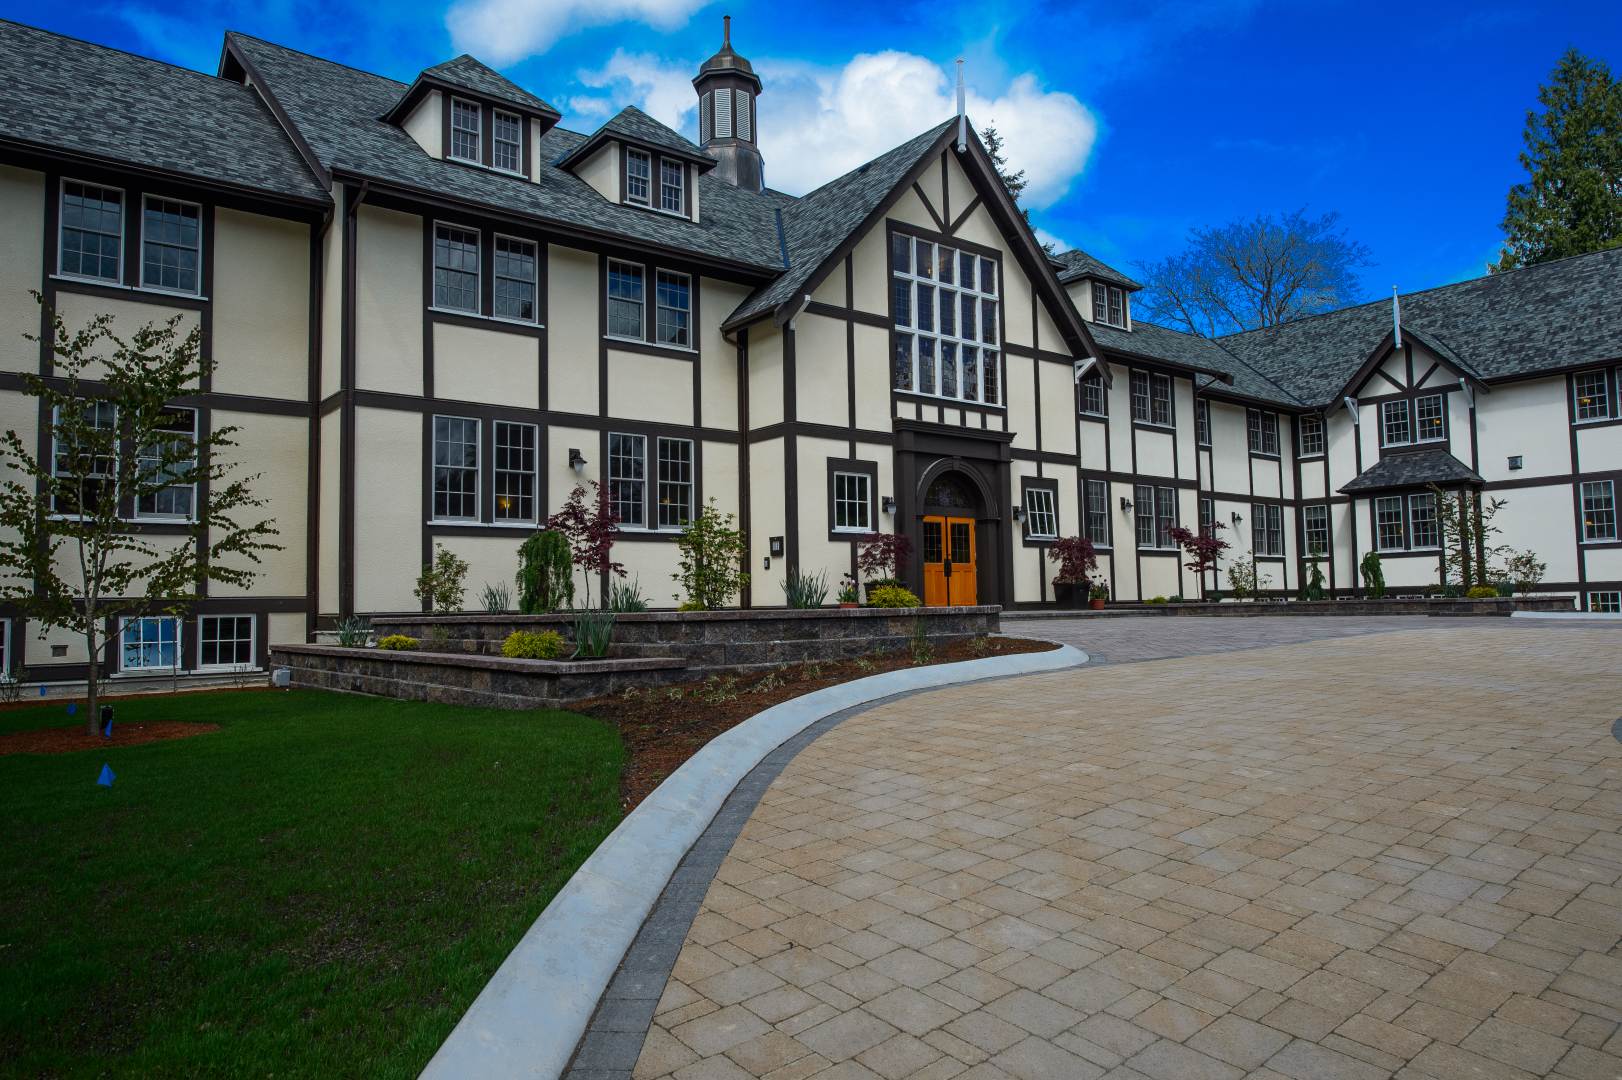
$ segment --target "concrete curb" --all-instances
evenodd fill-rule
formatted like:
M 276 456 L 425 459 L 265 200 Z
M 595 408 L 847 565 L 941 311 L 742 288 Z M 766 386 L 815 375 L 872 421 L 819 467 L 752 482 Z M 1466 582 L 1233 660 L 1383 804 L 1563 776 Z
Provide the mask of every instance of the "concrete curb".
M 1511 614 L 1512 619 L 1548 619 L 1578 621 L 1587 621 L 1616 624 L 1622 624 L 1622 614 L 1595 612 L 1548 612 L 1518 611 Z
M 1054 650 L 893 671 L 822 689 L 767 709 L 718 736 L 674 772 L 610 834 L 560 891 L 512 951 L 421 1074 L 427 1080 L 457 1080 L 468 1076 L 556 1078 L 562 1073 L 616 969 L 683 856 L 704 831 L 738 783 L 777 746 L 828 715 L 898 694 L 1009 676 L 1064 670 L 1087 663 L 1087 654 L 1069 645 Z

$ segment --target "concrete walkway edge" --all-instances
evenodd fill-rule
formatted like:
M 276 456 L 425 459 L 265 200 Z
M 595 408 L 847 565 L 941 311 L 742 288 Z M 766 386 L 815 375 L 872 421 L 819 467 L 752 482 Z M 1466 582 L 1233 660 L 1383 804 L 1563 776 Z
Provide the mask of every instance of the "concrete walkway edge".
M 887 672 L 827 688 L 773 706 L 719 735 L 675 771 L 609 835 L 558 893 L 499 968 L 422 1073 L 425 1080 L 451 1080 L 468 1076 L 556 1078 L 561 1074 L 621 960 L 685 853 L 703 832 L 737 784 L 776 747 L 827 715 L 898 694 L 1010 676 L 1063 670 L 1087 663 L 1088 655 L 1070 645 L 1052 650 Z

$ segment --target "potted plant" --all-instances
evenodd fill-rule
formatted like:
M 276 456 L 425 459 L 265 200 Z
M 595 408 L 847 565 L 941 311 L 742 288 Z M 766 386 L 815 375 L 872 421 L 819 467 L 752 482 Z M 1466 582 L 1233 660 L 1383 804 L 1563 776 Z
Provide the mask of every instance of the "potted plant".
M 1088 590 L 1088 596 L 1089 600 L 1088 607 L 1093 610 L 1103 610 L 1109 597 L 1109 586 L 1107 580 L 1099 578 L 1090 583 Z
M 854 577 L 847 574 L 842 577 L 838 597 L 838 607 L 843 608 L 859 608 L 859 593 L 858 584 Z
M 1096 552 L 1092 540 L 1082 537 L 1072 536 L 1057 540 L 1048 546 L 1047 557 L 1059 565 L 1058 571 L 1052 580 L 1056 601 L 1061 608 L 1081 609 L 1083 600 L 1088 598 L 1090 574 L 1096 567 Z

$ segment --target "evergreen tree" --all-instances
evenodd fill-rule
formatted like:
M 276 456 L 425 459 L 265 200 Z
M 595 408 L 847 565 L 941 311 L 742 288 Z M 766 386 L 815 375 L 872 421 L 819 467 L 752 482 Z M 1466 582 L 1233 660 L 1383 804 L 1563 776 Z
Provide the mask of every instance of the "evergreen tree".
M 1540 87 L 1538 99 L 1543 111 L 1527 113 L 1521 162 L 1529 174 L 1528 182 L 1513 186 L 1508 195 L 1506 217 L 1501 224 L 1507 239 L 1499 262 L 1489 268 L 1497 272 L 1622 245 L 1622 82 L 1614 81 L 1607 66 L 1570 48 L 1560 60 L 1548 85 Z
M 1010 197 L 1017 205 L 1021 194 L 1027 185 L 1024 169 L 1010 173 L 1003 151 L 1004 141 L 994 126 L 988 125 L 981 134 L 982 141 L 998 176 Z M 1020 207 L 1027 224 L 1034 229 L 1028 209 Z M 1052 244 L 1043 244 L 1043 248 L 1049 255 L 1053 255 Z

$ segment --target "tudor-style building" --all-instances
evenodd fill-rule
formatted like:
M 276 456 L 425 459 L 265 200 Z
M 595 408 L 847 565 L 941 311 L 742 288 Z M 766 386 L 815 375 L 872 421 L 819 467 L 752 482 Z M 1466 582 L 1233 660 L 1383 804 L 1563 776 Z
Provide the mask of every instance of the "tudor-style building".
M 199 327 L 217 372 L 185 406 L 201 429 L 233 423 L 286 544 L 248 595 L 216 588 L 186 616 L 138 621 L 103 661 L 117 673 L 262 663 L 269 642 L 300 640 L 339 616 L 413 609 L 417 570 L 443 544 L 471 562 L 470 589 L 513 577 L 518 543 L 583 480 L 603 481 L 622 520 L 617 554 L 656 603 L 674 604 L 675 536 L 706 500 L 738 515 L 750 539 L 748 605 L 781 604 L 787 571 L 852 571 L 859 539 L 877 530 L 907 533 L 916 551 L 903 576 L 931 603 L 1051 603 L 1047 546 L 1062 535 L 1090 535 L 1117 600 L 1196 594 L 1224 582 L 1196 581 L 1169 537 L 1173 527 L 1222 523 L 1284 594 L 1300 587 L 1305 555 L 1321 549 L 1331 589 L 1355 593 L 1362 555 L 1378 549 L 1399 592 L 1436 582 L 1434 482 L 1508 497 L 1501 539 L 1549 561 L 1545 590 L 1575 594 L 1586 609 L 1622 607 L 1614 489 L 1622 477 L 1622 252 L 1601 253 L 1403 297 L 1400 343 L 1386 303 L 1210 341 L 1133 320 L 1133 280 L 1081 252 L 1043 253 L 970 128 L 949 120 L 800 198 L 766 187 L 756 100 L 767 88 L 727 40 L 696 74 L 697 144 L 630 107 L 588 134 L 563 128 L 558 110 L 468 55 L 435 65 L 407 85 L 243 35 L 227 34 L 215 77 L 0 21 L 0 61 L 19 106 L 0 116 L 0 180 L 9 256 L 0 267 L 0 404 L 6 426 L 36 440 L 42 424 L 16 372 L 51 372 L 52 355 L 19 337 L 41 325 L 30 289 L 72 321 L 110 311 L 124 328 L 176 314 Z M 2 656 L 45 677 L 80 674 L 87 658 L 4 611 Z M 165 522 L 132 507 L 143 528 L 173 528 L 187 513 L 182 499 Z

